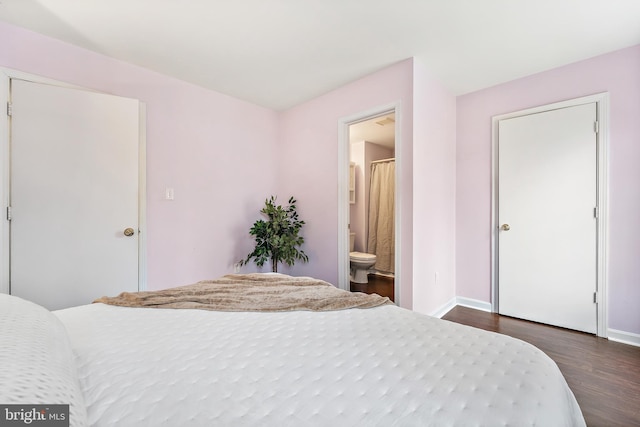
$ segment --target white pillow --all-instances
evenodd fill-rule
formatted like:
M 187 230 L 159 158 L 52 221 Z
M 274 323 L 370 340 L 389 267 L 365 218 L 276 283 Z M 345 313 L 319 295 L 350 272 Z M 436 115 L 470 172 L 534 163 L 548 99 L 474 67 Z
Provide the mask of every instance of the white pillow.
M 20 404 L 31 405 L 54 404 L 70 404 L 70 426 L 87 426 L 86 408 L 78 380 L 73 354 L 65 328 L 58 318 L 41 306 L 11 295 L 0 294 L 0 404 Z

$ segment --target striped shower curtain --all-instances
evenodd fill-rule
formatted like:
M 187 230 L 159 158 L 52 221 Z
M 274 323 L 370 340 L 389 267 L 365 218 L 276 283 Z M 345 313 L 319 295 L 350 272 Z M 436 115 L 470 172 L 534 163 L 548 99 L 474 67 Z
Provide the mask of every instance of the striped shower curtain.
M 376 254 L 375 270 L 393 273 L 395 265 L 395 222 L 394 218 L 395 196 L 395 161 L 390 161 L 371 164 L 371 174 L 369 202 L 368 239 L 367 253 Z

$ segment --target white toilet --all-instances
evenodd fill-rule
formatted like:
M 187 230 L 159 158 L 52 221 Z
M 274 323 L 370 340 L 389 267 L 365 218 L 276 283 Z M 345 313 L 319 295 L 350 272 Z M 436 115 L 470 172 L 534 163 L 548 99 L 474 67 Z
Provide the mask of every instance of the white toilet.
M 350 278 L 351 282 L 364 284 L 368 283 L 368 270 L 376 263 L 376 255 L 354 251 L 355 233 L 350 233 L 350 267 L 351 273 Z

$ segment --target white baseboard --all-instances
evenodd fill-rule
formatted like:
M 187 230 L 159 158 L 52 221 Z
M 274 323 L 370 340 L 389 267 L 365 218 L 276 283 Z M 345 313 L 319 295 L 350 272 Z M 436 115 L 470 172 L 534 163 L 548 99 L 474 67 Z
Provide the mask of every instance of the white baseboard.
M 618 342 L 634 346 L 640 347 L 640 334 L 638 334 L 612 329 L 608 329 L 608 338 L 609 340 Z
M 469 298 L 461 297 L 455 297 L 437 309 L 433 311 L 430 315 L 434 317 L 440 318 L 450 311 L 452 309 L 457 306 L 462 306 L 479 310 L 489 312 L 493 311 L 490 303 L 482 301 Z
M 450 311 L 452 309 L 457 305 L 456 302 L 457 298 L 455 297 L 437 309 L 431 312 L 430 315 L 433 317 L 440 318 Z
M 456 297 L 456 305 L 458 305 L 483 311 L 488 312 L 492 312 L 492 307 L 491 303 L 474 299 L 462 297 Z

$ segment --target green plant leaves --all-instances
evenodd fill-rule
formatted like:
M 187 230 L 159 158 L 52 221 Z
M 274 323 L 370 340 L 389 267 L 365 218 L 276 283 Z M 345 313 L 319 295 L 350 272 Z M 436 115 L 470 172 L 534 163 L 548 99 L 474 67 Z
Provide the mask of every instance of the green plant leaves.
M 304 242 L 304 238 L 298 234 L 305 222 L 300 220 L 296 208 L 296 201 L 294 197 L 290 197 L 287 207 L 276 205 L 276 197 L 272 196 L 265 200 L 265 206 L 260 212 L 267 217 L 266 221 L 261 219 L 254 223 L 249 232 L 256 239 L 256 245 L 254 249 L 245 260 L 240 261 L 241 266 L 253 259 L 257 266 L 262 267 L 267 260 L 271 260 L 273 272 L 277 272 L 277 265 L 282 262 L 290 266 L 294 265 L 296 260 L 308 263 L 308 256 L 299 248 Z

